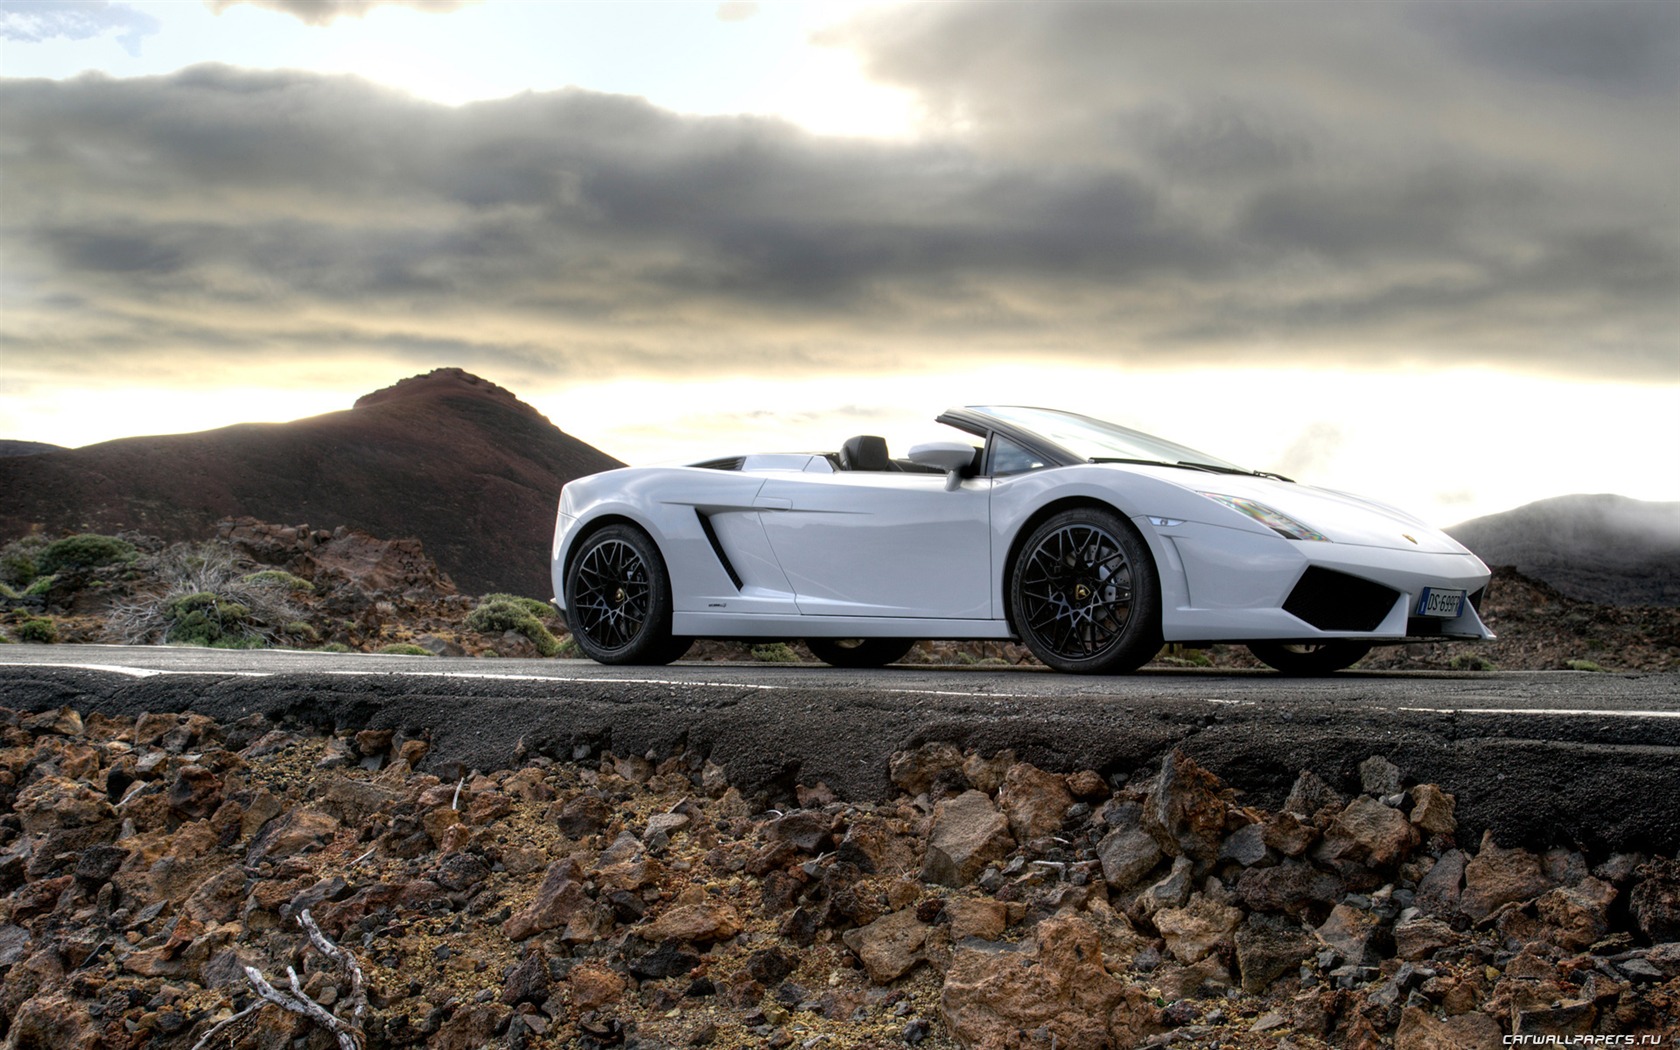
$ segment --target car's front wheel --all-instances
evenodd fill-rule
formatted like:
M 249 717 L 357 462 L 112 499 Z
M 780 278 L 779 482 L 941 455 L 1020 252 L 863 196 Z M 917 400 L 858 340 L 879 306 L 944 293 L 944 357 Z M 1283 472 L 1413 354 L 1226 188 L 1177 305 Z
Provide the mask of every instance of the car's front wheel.
M 1361 642 L 1343 641 L 1333 641 L 1316 644 L 1251 643 L 1248 647 L 1254 656 L 1269 666 L 1285 674 L 1298 675 L 1313 675 L 1328 674 L 1351 666 L 1366 655 L 1373 646 Z
M 1020 546 L 1011 574 L 1010 597 L 1015 629 L 1037 658 L 1056 670 L 1077 673 L 1129 673 L 1146 663 L 1161 647 L 1159 580 L 1148 549 L 1132 527 L 1118 515 L 1099 507 L 1075 508 L 1054 515 L 1038 525 Z
M 819 660 L 836 667 L 859 668 L 880 667 L 895 662 L 905 656 L 915 644 L 914 639 L 884 638 L 860 639 L 810 638 L 805 643 Z
M 666 664 L 684 654 L 691 640 L 671 637 L 671 592 L 665 565 L 651 538 L 639 528 L 622 524 L 608 526 L 588 536 L 574 555 L 565 579 L 567 615 L 574 638 L 587 657 L 606 664 Z

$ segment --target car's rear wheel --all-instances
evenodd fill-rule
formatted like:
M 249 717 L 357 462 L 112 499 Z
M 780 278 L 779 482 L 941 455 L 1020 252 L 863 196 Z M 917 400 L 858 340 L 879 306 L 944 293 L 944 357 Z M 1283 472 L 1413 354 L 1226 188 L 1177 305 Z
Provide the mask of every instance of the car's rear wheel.
M 610 525 L 588 536 L 574 556 L 565 579 L 567 615 L 574 639 L 586 655 L 605 664 L 665 664 L 683 655 L 693 640 L 671 637 L 671 596 L 667 570 L 652 539 L 640 529 L 626 524 Z
M 1351 666 L 1366 655 L 1373 646 L 1365 643 L 1349 641 L 1332 641 L 1317 644 L 1251 643 L 1248 647 L 1255 657 L 1280 672 L 1293 675 L 1315 675 L 1332 673 Z
M 915 639 L 884 638 L 860 639 L 810 638 L 805 643 L 819 660 L 836 667 L 861 668 L 880 667 L 895 662 L 908 653 L 915 643 Z
M 1128 673 L 1145 664 L 1161 647 L 1159 579 L 1144 541 L 1123 518 L 1099 507 L 1064 510 L 1039 524 L 1020 547 L 1011 573 L 1010 596 L 1014 627 L 1035 657 L 1056 670 L 1077 673 Z

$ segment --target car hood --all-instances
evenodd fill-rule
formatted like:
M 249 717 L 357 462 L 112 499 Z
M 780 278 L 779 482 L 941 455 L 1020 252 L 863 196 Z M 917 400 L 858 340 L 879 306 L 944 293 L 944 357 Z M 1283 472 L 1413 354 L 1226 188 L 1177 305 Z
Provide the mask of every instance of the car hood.
M 1257 501 L 1326 536 L 1331 542 L 1400 550 L 1412 550 L 1439 553 L 1470 553 L 1450 536 L 1413 515 L 1383 503 L 1353 494 L 1269 478 L 1167 470 L 1150 473 L 1188 491 L 1232 496 Z M 1209 510 L 1200 520 L 1215 524 L 1229 524 L 1231 520 L 1222 507 L 1209 501 Z

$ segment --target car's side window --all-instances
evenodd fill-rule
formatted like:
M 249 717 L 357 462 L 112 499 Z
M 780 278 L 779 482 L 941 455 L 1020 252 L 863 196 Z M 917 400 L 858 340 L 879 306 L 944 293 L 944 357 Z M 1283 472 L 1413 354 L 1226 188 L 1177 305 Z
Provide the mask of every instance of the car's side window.
M 993 434 L 990 438 L 988 452 L 989 473 L 993 476 L 1001 476 L 1023 473 L 1043 468 L 1048 465 L 1044 460 L 1019 444 L 1001 435 Z

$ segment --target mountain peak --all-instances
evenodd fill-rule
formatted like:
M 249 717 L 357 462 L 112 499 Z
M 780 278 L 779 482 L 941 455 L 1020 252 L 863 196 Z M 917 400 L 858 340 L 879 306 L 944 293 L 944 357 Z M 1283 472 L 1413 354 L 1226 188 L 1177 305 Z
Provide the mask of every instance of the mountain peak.
M 464 394 L 496 401 L 532 414 L 539 414 L 509 390 L 457 367 L 442 367 L 421 375 L 405 378 L 390 386 L 362 396 L 353 404 L 355 409 L 393 402 Z

